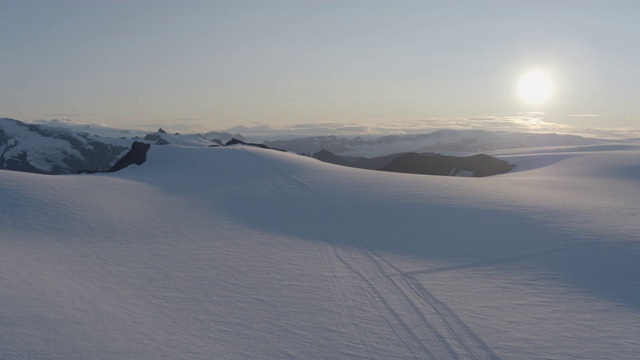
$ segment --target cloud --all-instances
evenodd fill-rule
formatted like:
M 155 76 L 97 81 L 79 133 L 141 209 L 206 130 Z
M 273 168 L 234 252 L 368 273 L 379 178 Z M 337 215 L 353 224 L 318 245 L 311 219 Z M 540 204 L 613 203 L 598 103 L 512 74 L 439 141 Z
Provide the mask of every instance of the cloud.
M 48 114 L 45 116 L 58 117 L 74 117 L 87 116 L 91 116 L 91 114 L 84 115 L 80 114 L 68 113 L 64 113 L 62 114 Z
M 568 116 L 572 117 L 599 117 L 602 115 L 594 114 L 573 114 Z
M 251 122 L 245 125 L 238 125 L 225 129 L 215 129 L 211 126 L 214 122 L 205 118 L 196 117 L 163 119 L 150 123 L 136 125 L 135 128 L 127 128 L 131 134 L 143 134 L 162 128 L 169 132 L 192 133 L 202 133 L 214 130 L 239 133 L 253 141 L 278 138 L 331 135 L 344 136 L 373 136 L 414 134 L 427 133 L 442 129 L 550 133 L 571 134 L 595 138 L 620 139 L 640 139 L 640 129 L 626 128 L 580 128 L 554 122 L 546 119 L 546 114 L 538 112 L 523 112 L 513 116 L 495 116 L 491 115 L 470 117 L 442 117 L 418 118 L 399 121 L 389 120 L 366 121 L 347 123 L 330 122 L 326 123 L 270 124 Z M 104 123 L 84 122 L 64 118 L 62 119 L 41 119 L 28 121 L 32 123 L 71 128 L 80 131 L 99 134 L 103 136 L 121 136 L 122 127 L 113 128 Z
M 45 125 L 54 127 L 58 126 L 63 127 L 77 128 L 96 127 L 108 127 L 108 125 L 104 123 L 100 122 L 83 122 L 74 120 L 67 118 L 54 118 L 52 119 L 36 119 L 29 121 L 25 121 L 27 122 L 37 124 Z
M 158 121 L 150 122 L 138 125 L 142 129 L 149 131 L 156 131 L 161 128 L 168 132 L 193 133 L 205 132 L 209 130 L 211 126 L 207 124 L 208 120 L 200 118 L 177 118 L 175 119 L 160 120 Z
M 264 124 L 258 124 L 251 126 L 247 126 L 239 125 L 229 128 L 223 131 L 232 132 L 245 132 L 258 133 L 265 132 L 269 133 L 277 130 L 268 125 Z
M 530 112 L 519 112 L 518 115 L 522 115 L 539 116 L 543 116 L 546 114 L 543 112 L 536 112 L 532 111 Z
M 403 134 L 409 134 L 426 133 L 441 129 L 468 130 L 509 131 L 518 132 L 551 132 L 570 133 L 571 127 L 567 125 L 552 122 L 544 119 L 544 113 L 530 112 L 507 117 L 490 116 L 447 118 L 427 118 L 398 121 L 346 123 L 304 123 L 284 125 L 272 125 L 257 123 L 248 126 L 240 125 L 229 128 L 223 131 L 238 132 L 245 136 L 249 136 L 269 138 L 279 136 L 308 136 L 331 135 L 353 136 Z
M 640 140 L 640 129 L 626 128 L 574 128 L 571 133 L 577 135 L 586 137 L 607 139 L 630 140 Z

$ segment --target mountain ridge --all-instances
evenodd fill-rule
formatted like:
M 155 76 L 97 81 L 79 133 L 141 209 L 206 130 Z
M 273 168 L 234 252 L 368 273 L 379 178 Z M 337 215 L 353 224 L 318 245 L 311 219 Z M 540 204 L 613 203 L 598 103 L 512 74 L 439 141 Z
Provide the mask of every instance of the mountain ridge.
M 448 176 L 479 177 L 483 177 L 507 173 L 513 169 L 516 165 L 485 154 L 479 154 L 464 157 L 443 155 L 436 153 L 401 153 L 372 158 L 356 157 L 345 157 L 336 155 L 326 150 L 321 150 L 311 156 L 321 161 L 338 165 L 363 169 L 414 174 Z
M 285 140 L 265 141 L 266 145 L 279 148 L 298 153 L 312 154 L 324 149 L 338 155 L 374 157 L 404 152 L 430 152 L 441 151 L 468 153 L 476 153 L 504 149 L 549 146 L 568 146 L 597 144 L 601 140 L 572 135 L 566 135 L 551 133 L 496 132 L 480 130 L 455 130 L 445 129 L 423 134 L 397 135 L 388 135 L 374 138 L 366 137 L 316 136 Z
M 196 134 L 180 135 L 179 133 L 169 134 L 161 128 L 156 132 L 148 133 L 143 137 L 135 136 L 131 138 L 92 135 L 86 132 L 67 127 L 27 123 L 15 119 L 5 118 L 0 118 L 0 169 L 52 175 L 73 174 L 80 172 L 107 172 L 130 150 L 133 143 L 138 142 L 157 145 L 164 145 L 171 144 L 189 146 L 208 146 L 221 145 L 223 140 L 237 138 L 243 140 L 243 135 L 212 131 L 202 134 Z

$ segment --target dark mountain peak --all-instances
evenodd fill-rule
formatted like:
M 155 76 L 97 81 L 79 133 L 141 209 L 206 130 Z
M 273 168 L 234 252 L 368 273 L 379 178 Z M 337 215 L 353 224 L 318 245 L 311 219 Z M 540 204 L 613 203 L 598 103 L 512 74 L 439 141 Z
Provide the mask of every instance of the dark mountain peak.
M 225 143 L 234 138 L 238 140 L 245 141 L 244 137 L 240 134 L 233 134 L 226 132 L 211 131 L 206 133 L 202 134 L 201 133 L 202 137 L 210 141 L 215 142 Z
M 333 153 L 323 148 L 317 152 L 311 156 L 314 157 L 319 157 L 329 155 L 331 155 L 336 156 Z
M 135 164 L 139 165 L 143 164 L 146 160 L 146 155 L 151 146 L 151 145 L 146 143 L 135 141 L 132 145 L 130 151 L 128 152 L 111 167 L 107 172 L 115 172 L 125 168 L 130 165 Z
M 319 151 L 313 154 L 312 157 L 321 161 L 328 163 L 345 166 L 351 166 L 350 162 L 349 162 L 342 158 L 323 148 Z
M 167 133 L 164 129 L 160 128 L 158 128 L 160 129 L 156 132 L 161 134 L 165 134 Z
M 239 140 L 234 137 L 226 143 L 225 142 L 224 146 L 236 145 L 238 144 L 244 145 L 248 144 L 243 141 Z

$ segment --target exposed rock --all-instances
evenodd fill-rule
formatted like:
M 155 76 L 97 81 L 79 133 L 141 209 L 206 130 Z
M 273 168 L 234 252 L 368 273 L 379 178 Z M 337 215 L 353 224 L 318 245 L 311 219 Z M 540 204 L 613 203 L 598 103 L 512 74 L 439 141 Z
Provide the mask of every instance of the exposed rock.
M 115 172 L 127 167 L 128 166 L 133 164 L 142 165 L 146 160 L 146 155 L 151 146 L 150 144 L 135 141 L 132 145 L 131 150 L 118 160 L 114 166 L 110 168 L 107 172 Z
M 226 132 L 222 132 L 213 131 L 202 134 L 201 134 L 204 138 L 213 142 L 219 142 L 222 146 L 222 144 L 227 142 L 234 138 L 243 141 L 245 140 L 243 136 L 240 134 L 233 134 Z
M 285 150 L 274 148 L 269 147 L 263 144 L 247 143 L 242 141 L 235 138 L 232 138 L 231 140 L 227 142 L 224 146 L 237 145 L 241 145 L 257 147 L 265 149 L 270 149 L 285 152 L 287 151 Z
M 166 140 L 159 135 L 161 133 L 165 133 L 166 135 L 166 132 L 162 132 L 158 131 L 158 133 L 153 133 L 147 134 L 144 138 L 144 140 L 151 141 L 155 145 L 166 145 L 170 142 Z
M 324 162 L 343 166 L 347 166 L 354 167 L 353 165 L 354 163 L 346 160 L 336 155 L 329 151 L 323 149 L 311 155 L 312 157 Z
M 37 124 L 27 124 L 14 119 L 0 118 L 0 169 L 46 174 L 65 174 L 76 173 L 81 169 L 95 169 L 101 171 L 109 169 L 116 160 L 128 150 L 129 141 L 112 138 L 102 138 L 64 128 L 53 127 Z
M 328 163 L 357 168 L 394 172 L 433 175 L 479 177 L 494 175 L 510 171 L 515 166 L 505 161 L 483 154 L 466 157 L 445 156 L 438 154 L 403 153 L 373 158 L 355 158 L 336 155 L 324 149 L 311 156 L 317 159 Z
M 514 165 L 502 160 L 484 154 L 480 154 L 468 157 L 445 156 L 438 154 L 430 155 L 426 155 L 414 153 L 407 153 L 398 157 L 385 166 L 378 170 L 384 171 L 417 174 L 450 176 L 463 175 L 467 176 L 482 177 L 500 174 L 508 172 L 513 169 Z

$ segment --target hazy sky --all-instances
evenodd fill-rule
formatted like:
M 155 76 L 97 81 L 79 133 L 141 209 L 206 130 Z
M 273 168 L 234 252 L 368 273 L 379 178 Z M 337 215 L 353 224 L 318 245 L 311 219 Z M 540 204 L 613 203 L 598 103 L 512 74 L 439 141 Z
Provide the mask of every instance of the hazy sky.
M 67 118 L 80 122 L 101 122 L 118 126 L 139 126 L 158 123 L 195 124 L 217 130 L 238 125 L 276 125 L 310 123 L 374 123 L 417 122 L 431 118 L 446 123 L 446 118 L 508 118 L 527 112 L 541 112 L 545 121 L 575 126 L 640 128 L 640 1 L 358 1 L 352 0 L 330 1 L 196 1 L 106 0 L 58 1 L 0 0 L 0 117 L 11 117 L 23 120 Z M 530 106 L 517 97 L 518 78 L 532 69 L 544 70 L 553 80 L 553 94 L 547 103 Z

